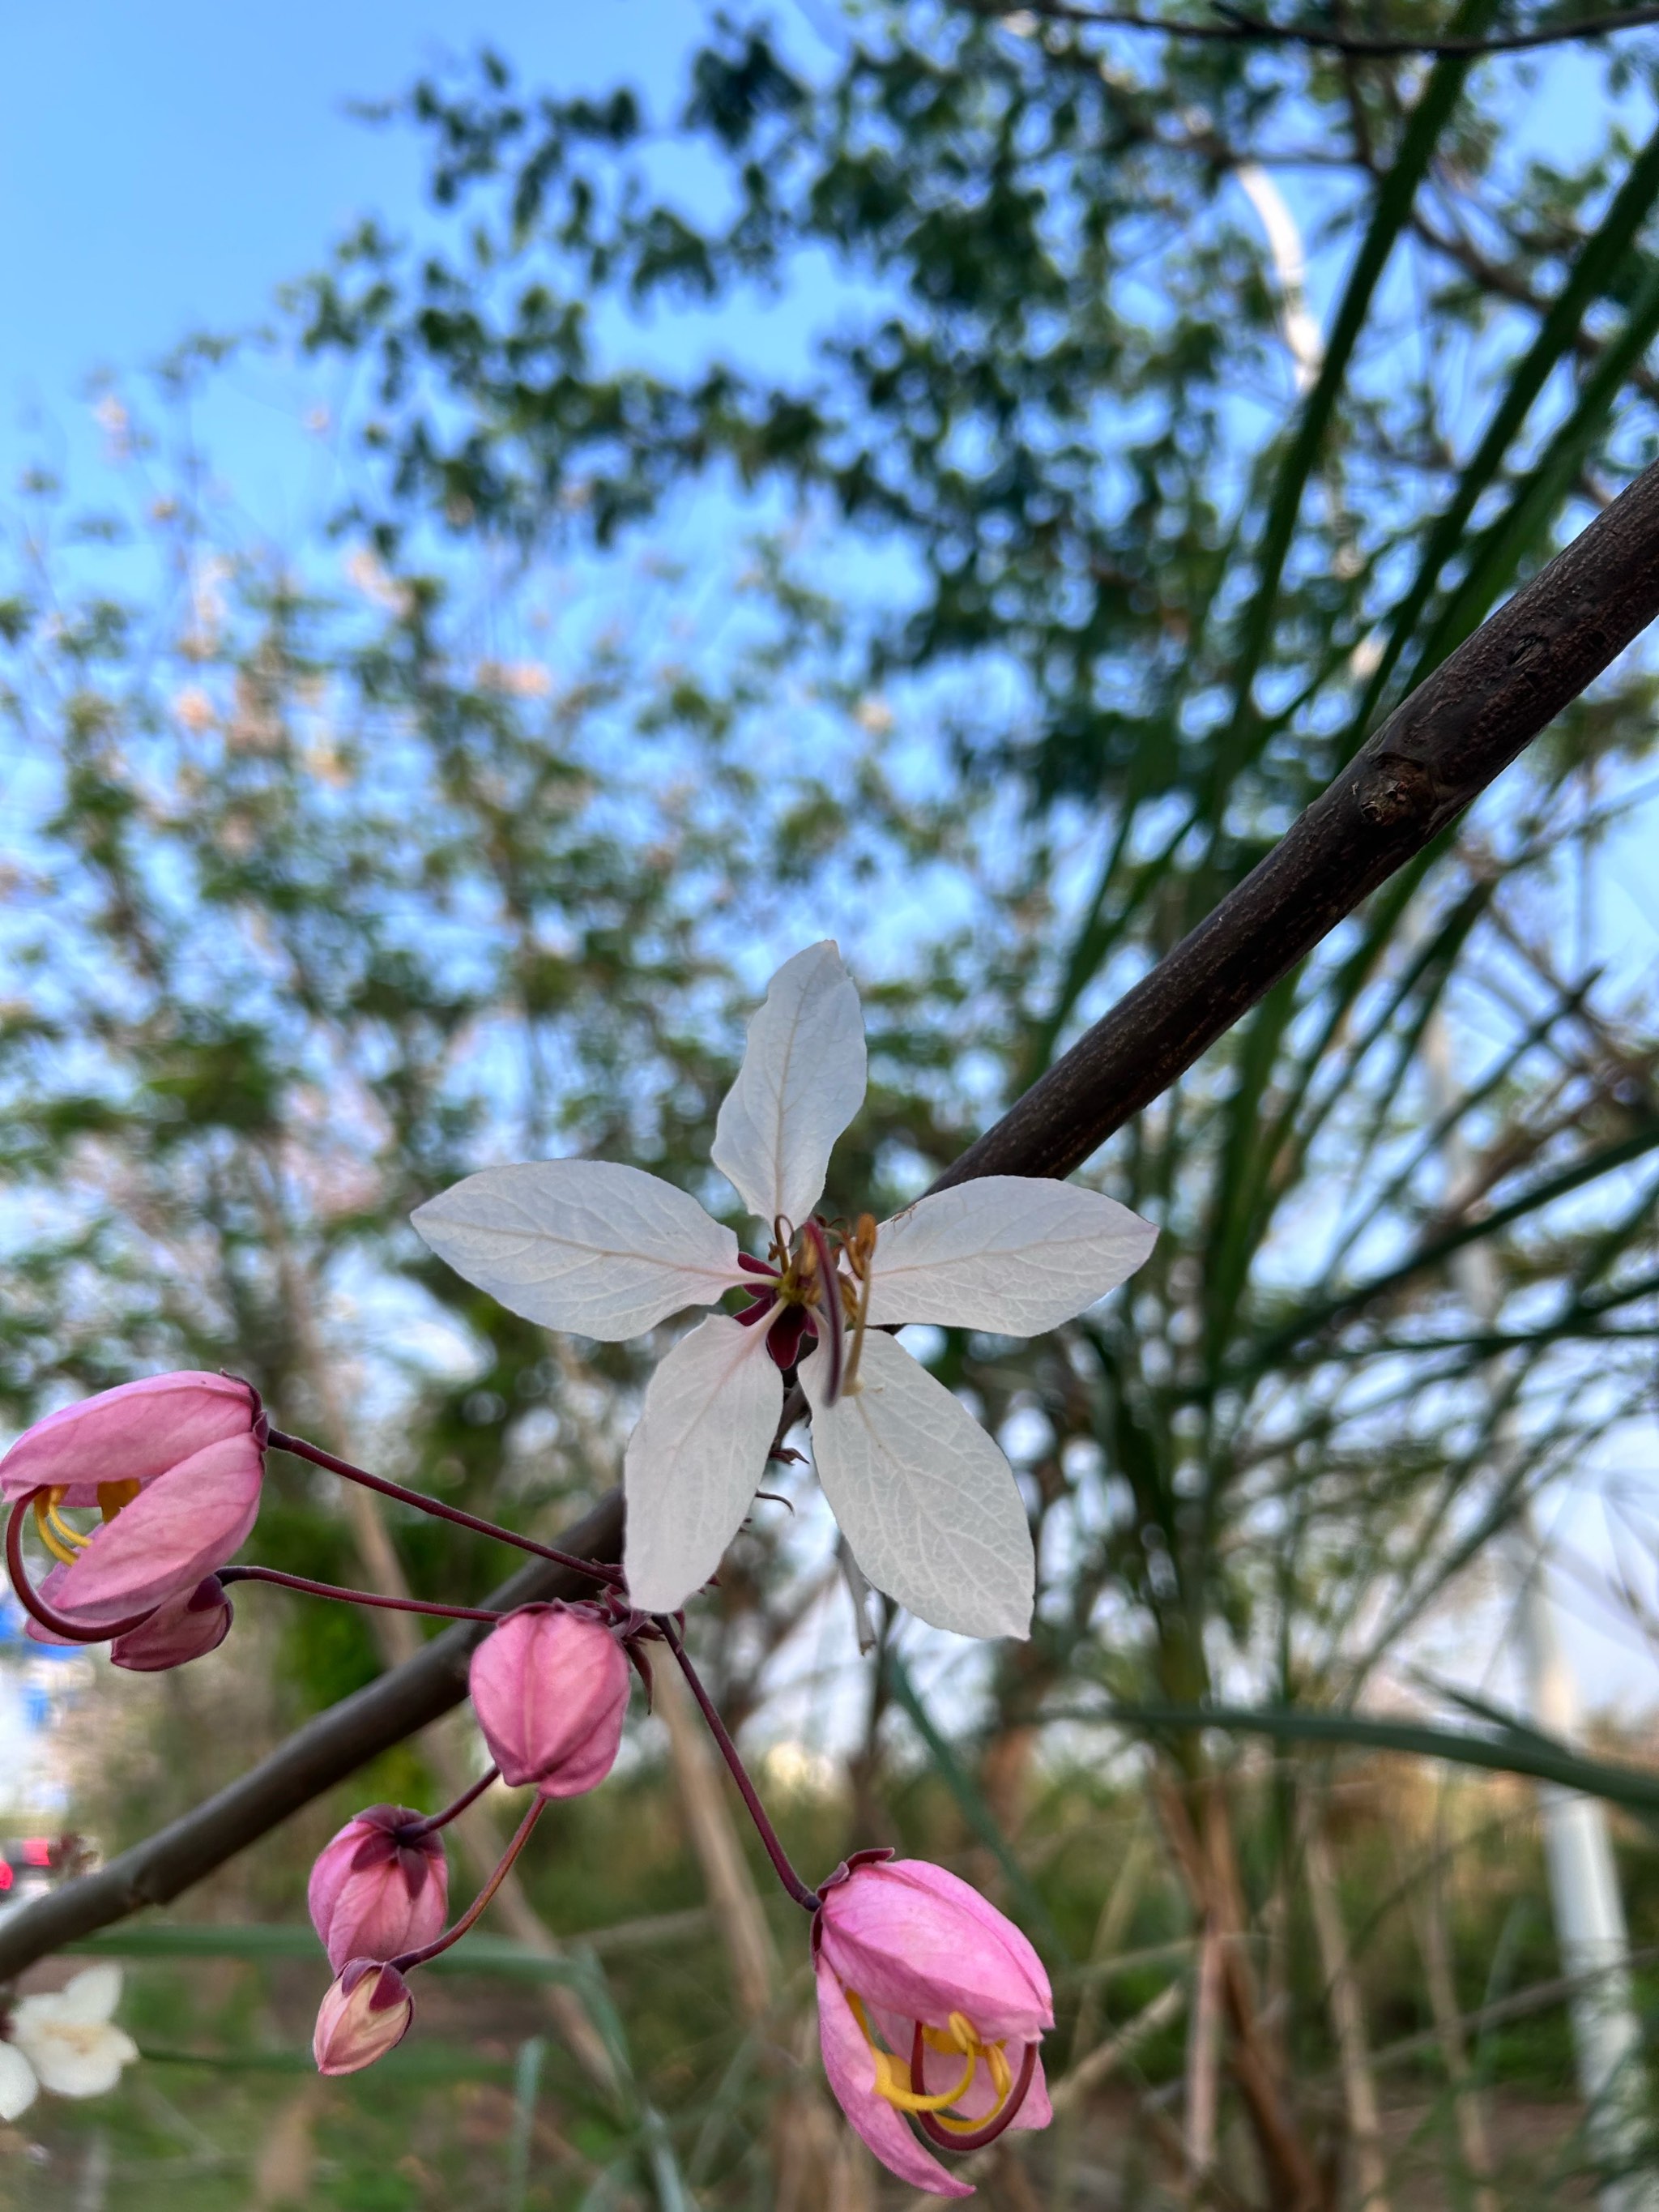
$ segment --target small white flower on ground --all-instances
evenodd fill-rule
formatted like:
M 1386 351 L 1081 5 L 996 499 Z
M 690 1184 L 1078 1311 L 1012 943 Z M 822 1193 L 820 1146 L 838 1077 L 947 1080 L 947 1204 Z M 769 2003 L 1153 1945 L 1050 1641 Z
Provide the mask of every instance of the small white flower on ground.
M 9 2042 L 0 2042 L 0 2122 L 9 2123 L 28 2108 L 38 2094 L 38 2082 L 33 2069 L 20 2051 Z
M 713 1573 L 759 1487 L 784 1403 L 784 1374 L 795 1366 L 811 1411 L 814 1462 L 828 1500 L 867 1580 L 933 1625 L 978 1637 L 1028 1634 L 1036 1575 L 1027 1516 L 1007 1460 L 959 1401 L 884 1330 L 920 1322 L 1029 1337 L 1072 1318 L 1133 1273 L 1156 1241 L 1153 1227 L 1103 1194 L 1057 1181 L 992 1176 L 925 1197 L 887 1222 L 836 1230 L 815 1216 L 833 1146 L 863 1103 L 867 1066 L 859 996 L 836 945 L 828 940 L 797 954 L 778 971 L 750 1026 L 744 1063 L 719 1113 L 712 1158 L 768 1231 L 769 1258 L 754 1258 L 689 1194 L 637 1169 L 569 1159 L 496 1167 L 471 1176 L 416 1210 L 414 1224 L 439 1256 L 514 1312 L 548 1327 L 618 1341 L 739 1286 L 753 1298 L 742 1316 L 712 1315 L 678 1341 L 655 1371 L 625 1455 L 626 1569 L 634 1603 L 650 1612 L 673 1611 Z
M 112 2020 L 123 1989 L 120 1970 L 111 1965 L 98 1965 L 76 1974 L 61 1991 L 24 1996 L 13 2008 L 9 2030 L 9 2042 L 0 2050 L 0 2100 L 21 2081 L 18 2061 L 40 2086 L 54 2094 L 70 2098 L 87 2098 L 104 2094 L 116 2087 L 123 2067 L 140 2056 L 131 2039 Z M 33 2088 L 13 2110 L 22 2110 L 33 2099 Z

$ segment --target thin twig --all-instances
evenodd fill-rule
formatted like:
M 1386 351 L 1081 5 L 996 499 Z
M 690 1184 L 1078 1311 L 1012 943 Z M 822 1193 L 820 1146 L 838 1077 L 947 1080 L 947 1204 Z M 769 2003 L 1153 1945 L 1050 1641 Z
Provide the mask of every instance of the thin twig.
M 1356 58 L 1425 56 L 1480 58 L 1581 40 L 1598 39 L 1659 22 L 1659 6 L 1655 1 L 1564 24 L 1542 25 L 1489 37 L 1424 37 L 1407 34 L 1353 34 L 1316 25 L 1282 25 L 1249 14 L 1224 0 L 1210 0 L 1221 22 L 1186 21 L 1125 9 L 1098 9 L 1070 4 L 1070 0 L 1030 0 L 1016 11 L 987 0 L 964 0 L 974 13 L 1018 21 L 1022 15 L 1080 27 L 1115 28 L 1206 42 L 1294 45 Z

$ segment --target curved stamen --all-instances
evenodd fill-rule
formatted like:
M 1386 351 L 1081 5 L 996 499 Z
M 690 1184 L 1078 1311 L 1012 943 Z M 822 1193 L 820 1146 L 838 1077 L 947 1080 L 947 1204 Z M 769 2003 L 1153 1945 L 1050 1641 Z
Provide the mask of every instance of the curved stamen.
M 5 1540 L 5 1556 L 9 1577 L 20 1603 L 39 1625 L 70 1643 L 98 1644 L 131 1632 L 150 1620 L 156 1609 L 154 1606 L 129 1618 L 106 1624 L 92 1625 L 58 1613 L 40 1596 L 29 1580 L 22 1553 L 23 1515 L 26 1508 L 38 1510 L 38 1502 L 49 1493 L 35 1490 L 15 1503 L 8 1518 Z
M 815 1217 L 805 1222 L 803 1233 L 811 1243 L 816 1262 L 817 1309 L 823 1314 L 825 1328 L 824 1346 L 829 1365 L 824 1403 L 833 1405 L 841 1395 L 843 1382 L 845 1322 L 841 1294 L 841 1278 L 823 1227 Z
M 878 2094 L 901 2111 L 915 2113 L 942 2112 L 964 2095 L 971 2084 L 978 2061 L 978 2051 L 971 2046 L 965 2051 L 965 2068 L 958 2081 L 947 2092 L 929 2094 L 915 2088 L 919 2067 L 914 2056 L 908 2071 L 901 2061 L 876 2044 L 861 2001 L 856 1992 L 847 1990 L 848 2001 L 876 2063 Z M 959 2046 L 953 2042 L 945 2047 L 955 2049 Z
M 1034 2042 L 1024 2046 L 1019 2073 L 1005 2089 L 997 2106 L 982 2119 L 972 2121 L 952 2119 L 931 2108 L 916 2111 L 916 2124 L 927 2139 L 938 2147 L 960 2154 L 983 2147 L 996 2140 L 1016 2119 L 1028 2094 L 1035 2073 L 1038 2045 Z M 910 2063 L 912 2079 L 923 2077 L 923 2026 L 918 2021 L 913 2038 Z M 993 2050 L 1000 2057 L 1002 2045 L 980 2046 L 988 2062 Z M 1002 2070 L 1006 2079 L 1006 2059 Z
M 73 1565 L 81 1552 L 91 1540 L 62 1519 L 58 1510 L 58 1500 L 63 1493 L 61 1489 L 33 1492 L 31 1502 L 37 1533 L 50 1554 L 63 1565 Z

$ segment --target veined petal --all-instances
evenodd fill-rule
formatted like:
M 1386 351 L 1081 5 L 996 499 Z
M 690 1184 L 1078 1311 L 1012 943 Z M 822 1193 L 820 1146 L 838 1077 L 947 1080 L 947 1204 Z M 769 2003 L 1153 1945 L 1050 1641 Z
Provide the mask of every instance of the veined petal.
M 981 1638 L 1028 1635 L 1034 1595 L 1035 1563 L 1025 1511 L 1008 1463 L 994 1441 L 951 1393 L 888 1335 L 872 1331 L 864 1338 L 857 1387 L 828 1407 L 819 1402 L 827 1376 L 818 1353 L 801 1363 L 799 1376 L 813 1409 L 812 1449 L 822 1488 L 866 1579 L 934 1626 Z
M 194 1589 L 207 1575 L 227 1562 L 246 1538 L 258 1512 L 264 1458 L 251 1436 L 246 1434 L 209 1445 L 157 1478 L 111 1521 L 94 1531 L 88 1547 L 65 1571 L 56 1596 L 66 1612 L 90 1626 L 113 1621 Z
M 766 999 L 749 1024 L 745 1054 L 738 1077 L 720 1109 L 712 1158 L 756 1215 L 769 1223 L 781 1214 L 798 1226 L 806 1219 L 822 1194 L 832 1146 L 859 1110 L 866 1085 L 866 1054 L 858 993 L 833 940 L 825 940 L 793 956 L 772 977 Z
M 0 1491 L 7 1498 L 20 1498 L 36 1488 L 63 1487 L 66 1504 L 81 1509 L 97 1505 L 100 1484 L 131 1479 L 145 1485 L 210 1443 L 246 1434 L 252 1428 L 258 1401 L 249 1384 L 237 1378 L 204 1371 L 179 1371 L 139 1379 L 60 1408 L 27 1430 L 0 1462 Z
M 642 1334 L 674 1312 L 714 1303 L 726 1289 L 745 1279 L 738 1265 L 738 1240 L 690 1194 L 638 1169 L 606 1162 L 562 1160 L 500 1166 L 471 1176 L 416 1210 L 412 1224 L 433 1250 L 459 1273 L 515 1314 L 549 1328 L 616 1342 Z
M 1075 1316 L 1132 1274 L 1148 1257 L 1158 1233 L 1151 1224 L 1103 1194 L 1061 1181 L 989 1176 L 926 1196 L 879 1227 L 872 1268 L 868 1323 L 874 1328 L 922 1322 L 974 1328 L 1019 1337 L 1038 1334 Z
M 732 1319 L 718 1316 L 705 1320 L 673 1346 L 651 1378 L 639 1422 L 629 1440 L 625 1457 L 626 1535 L 623 1562 L 632 1602 L 647 1612 L 673 1612 L 712 1574 L 759 1486 L 782 1405 L 782 1375 L 768 1355 L 764 1327 L 746 1330 Z
M 830 2086 L 849 2123 L 884 2166 L 915 2186 L 947 2197 L 963 2197 L 975 2193 L 970 2185 L 955 2177 L 922 2147 L 893 2105 L 875 2090 L 875 2059 L 854 2014 L 839 1979 L 822 1957 L 816 1970 L 822 2055 Z

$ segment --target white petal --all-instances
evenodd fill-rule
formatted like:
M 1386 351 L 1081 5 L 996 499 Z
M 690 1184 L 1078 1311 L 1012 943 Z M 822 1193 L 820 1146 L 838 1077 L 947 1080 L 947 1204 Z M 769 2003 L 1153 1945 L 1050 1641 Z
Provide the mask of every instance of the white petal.
M 868 1322 L 878 1328 L 918 1322 L 974 1328 L 1014 1336 L 1036 1335 L 1078 1314 L 1133 1273 L 1148 1257 L 1158 1232 L 1152 1225 L 1109 1197 L 1065 1182 L 990 1176 L 924 1197 L 878 1230 Z
M 763 1327 L 744 1328 L 726 1316 L 711 1316 L 678 1343 L 654 1372 L 625 1455 L 626 1536 L 623 1561 L 633 1604 L 647 1612 L 672 1612 L 708 1578 L 742 1521 L 759 1485 L 782 1407 L 782 1377 L 766 1351 Z
M 737 1266 L 738 1240 L 686 1193 L 637 1169 L 605 1162 L 562 1160 L 495 1167 L 470 1176 L 416 1210 L 412 1222 L 429 1247 L 459 1273 L 510 1310 L 542 1325 L 606 1340 L 621 1340 L 643 1333 L 676 1311 L 714 1303 L 727 1287 L 745 1279 Z
M 97 2025 L 61 2026 L 30 2037 L 17 2030 L 18 2042 L 38 2075 L 42 2087 L 54 2094 L 70 2098 L 85 2098 L 106 2094 L 117 2085 L 123 2067 L 140 2056 L 136 2046 L 125 2031 L 107 2022 Z
M 720 1110 L 712 1158 L 755 1213 L 767 1222 L 781 1214 L 797 1227 L 808 1218 L 822 1193 L 832 1146 L 859 1110 L 866 1088 L 866 1054 L 858 994 L 834 940 L 824 940 L 793 957 L 773 975 L 765 1000 L 750 1023 L 744 1063 Z
M 38 2082 L 33 2071 L 24 2055 L 9 2043 L 0 2042 L 0 2122 L 9 2123 L 17 2118 L 33 2103 L 38 2093 Z
M 102 1962 L 76 1972 L 61 1990 L 29 1995 L 18 2002 L 14 2011 L 15 2031 L 21 2042 L 31 2034 L 52 2033 L 61 2027 L 95 2027 L 110 2020 L 118 2004 L 123 1987 L 122 1969 L 112 1963 Z
M 872 1333 L 864 1340 L 856 1389 L 827 1408 L 817 1401 L 826 1370 L 821 1353 L 804 1360 L 799 1372 L 812 1408 L 813 1455 L 824 1494 L 867 1579 L 932 1626 L 975 1637 L 1027 1636 L 1034 1598 L 1035 1565 L 1026 1513 L 1009 1464 L 994 1441 L 951 1393 L 888 1335 Z

